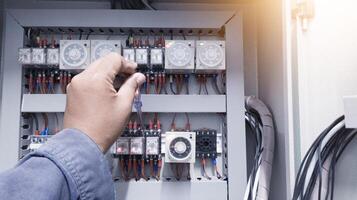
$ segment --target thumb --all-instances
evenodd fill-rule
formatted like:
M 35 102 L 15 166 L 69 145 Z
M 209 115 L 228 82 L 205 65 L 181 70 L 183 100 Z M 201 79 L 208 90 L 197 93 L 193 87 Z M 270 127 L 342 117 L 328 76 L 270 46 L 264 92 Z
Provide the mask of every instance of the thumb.
M 142 73 L 135 73 L 128 78 L 120 88 L 117 94 L 120 97 L 124 97 L 120 99 L 122 100 L 120 101 L 130 101 L 131 104 L 134 98 L 135 94 L 135 93 L 140 86 L 145 82 L 146 78 Z

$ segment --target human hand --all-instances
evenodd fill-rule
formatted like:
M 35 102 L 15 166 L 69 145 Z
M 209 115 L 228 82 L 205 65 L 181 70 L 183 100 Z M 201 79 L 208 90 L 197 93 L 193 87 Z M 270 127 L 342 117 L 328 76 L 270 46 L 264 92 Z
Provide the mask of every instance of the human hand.
M 140 85 L 145 82 L 145 76 L 140 73 L 135 73 L 136 64 L 127 61 L 117 53 L 111 53 L 106 56 L 92 63 L 88 68 L 81 73 L 75 76 L 67 88 L 67 102 L 64 117 L 64 128 L 73 128 L 78 129 L 89 136 L 101 149 L 104 154 L 119 136 L 122 130 L 125 126 L 128 118 L 132 111 L 132 106 L 134 97 Z M 130 76 L 121 87 L 118 92 L 114 88 L 113 83 L 116 76 L 122 73 L 129 74 Z

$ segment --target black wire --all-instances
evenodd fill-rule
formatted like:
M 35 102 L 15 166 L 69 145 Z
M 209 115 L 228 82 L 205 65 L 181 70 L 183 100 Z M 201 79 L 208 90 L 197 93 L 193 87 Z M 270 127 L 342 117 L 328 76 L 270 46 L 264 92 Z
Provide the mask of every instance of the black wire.
M 344 120 L 344 116 L 342 116 L 337 119 L 323 131 L 313 143 L 310 147 L 308 151 L 305 155 L 300 166 L 296 177 L 294 190 L 292 200 L 296 200 L 300 197 L 303 197 L 304 188 L 305 182 L 305 178 L 307 173 L 308 167 L 310 164 L 316 150 L 317 146 L 331 130 L 341 122 Z
M 39 130 L 39 124 L 38 119 L 36 115 L 37 114 L 31 114 L 31 116 L 35 122 L 35 126 L 36 130 Z
M 355 129 L 347 129 L 343 127 L 335 133 L 329 140 L 326 144 L 322 152 L 321 153 L 321 159 L 323 164 L 331 154 L 333 152 L 332 158 L 329 169 L 327 190 L 326 194 L 325 199 L 328 199 L 328 196 L 331 191 L 331 193 L 330 198 L 333 199 L 334 183 L 334 171 L 335 165 L 338 159 L 338 156 L 342 154 L 342 153 L 346 147 L 352 140 L 355 136 L 357 132 Z M 313 170 L 313 173 L 307 187 L 308 188 L 302 199 L 307 199 L 307 200 L 311 199 L 311 195 L 316 181 L 317 171 L 318 169 L 322 169 L 316 164 Z M 319 191 L 319 198 L 321 195 L 321 191 Z M 330 190 L 330 186 L 331 184 L 331 188 Z
M 178 94 L 174 91 L 173 87 L 173 84 L 174 83 L 170 82 L 170 89 L 171 91 L 174 95 Z
M 219 88 L 217 82 L 217 75 L 213 75 L 212 80 L 211 78 L 212 81 L 211 82 L 213 87 L 216 91 L 217 94 L 222 94 L 222 93 Z
M 257 172 L 261 162 L 260 158 L 263 151 L 261 141 L 261 137 L 262 135 L 260 127 L 260 118 L 256 111 L 255 112 L 247 110 L 246 115 L 248 119 L 246 119 L 246 122 L 251 129 L 254 134 L 253 134 L 256 141 L 256 148 L 255 152 L 254 161 L 251 172 L 250 173 L 250 181 L 251 179 L 250 186 L 249 184 L 250 190 L 248 196 L 249 199 L 253 199 L 252 192 L 253 192 L 254 182 L 256 178 Z
M 91 31 L 87 34 L 86 39 L 87 40 L 88 40 L 90 35 L 92 34 L 92 31 Z
M 208 91 L 207 86 L 207 82 L 205 80 L 204 84 L 204 88 L 206 92 L 207 96 L 209 94 Z
M 343 135 L 346 131 L 347 130 L 343 127 L 342 127 L 330 138 L 324 147 L 320 155 L 321 156 L 321 158 L 323 164 L 326 160 L 331 151 L 331 148 L 334 148 L 336 142 L 341 134 Z M 313 172 L 307 186 L 307 191 L 302 196 L 303 198 L 301 199 L 305 199 L 309 200 L 310 199 L 316 182 L 318 175 L 318 170 L 320 169 L 318 165 L 318 163 L 317 163 L 314 165 Z M 309 169 L 309 166 L 311 165 L 307 165 L 307 169 Z M 305 176 L 303 180 L 305 183 Z
M 186 91 L 187 96 L 190 92 L 189 91 L 189 75 L 185 75 L 185 79 Z
M 311 153 L 315 152 L 316 148 L 316 146 L 326 135 L 330 130 L 343 120 L 343 117 L 340 117 L 340 118 L 336 120 L 326 129 L 322 132 L 309 149 L 307 153 L 304 157 L 301 165 L 300 166 L 295 182 L 295 186 L 293 196 L 293 200 L 297 200 L 299 196 L 303 196 L 304 184 L 307 171 L 307 167 L 311 161 L 312 159 L 313 154 Z

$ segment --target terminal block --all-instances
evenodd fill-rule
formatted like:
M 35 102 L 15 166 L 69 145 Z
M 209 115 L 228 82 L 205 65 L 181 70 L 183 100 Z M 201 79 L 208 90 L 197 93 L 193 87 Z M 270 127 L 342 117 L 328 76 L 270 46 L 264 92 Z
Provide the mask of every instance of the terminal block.
M 167 72 L 172 73 L 189 73 L 194 71 L 194 67 L 195 65 L 194 60 L 195 46 L 195 42 L 190 40 L 166 40 L 165 43 L 165 68 Z
M 112 52 L 115 52 L 121 54 L 121 41 L 119 40 L 91 40 L 91 62 L 93 62 L 98 59 Z
M 90 63 L 90 41 L 88 40 L 61 40 L 60 43 L 60 69 L 70 70 L 75 69 L 85 69 Z
M 198 40 L 200 41 L 196 41 L 196 72 L 203 73 L 214 73 L 218 71 L 225 70 L 225 42 L 223 41 L 218 41 L 212 40 L 204 41 Z
M 165 162 L 170 163 L 194 163 L 195 161 L 195 155 L 196 133 L 194 132 L 166 132 L 165 151 Z
M 201 130 L 197 130 L 196 133 L 196 157 L 199 158 L 216 158 L 217 156 L 217 132 L 216 130 L 212 130 L 205 129 Z
M 32 151 L 34 151 L 38 149 L 39 148 L 49 140 L 51 136 L 49 135 L 31 135 L 30 138 L 29 150 Z

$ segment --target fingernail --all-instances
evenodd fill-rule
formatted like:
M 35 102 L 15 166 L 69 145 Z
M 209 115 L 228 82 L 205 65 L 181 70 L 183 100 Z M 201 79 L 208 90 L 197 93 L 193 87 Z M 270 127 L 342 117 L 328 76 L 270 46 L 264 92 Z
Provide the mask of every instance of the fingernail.
M 141 73 L 136 73 L 137 75 L 136 76 L 136 80 L 138 84 L 138 85 L 142 85 L 145 81 L 146 79 L 145 75 L 144 75 Z

